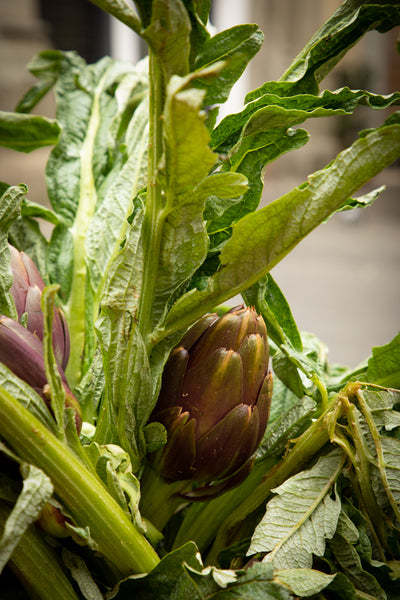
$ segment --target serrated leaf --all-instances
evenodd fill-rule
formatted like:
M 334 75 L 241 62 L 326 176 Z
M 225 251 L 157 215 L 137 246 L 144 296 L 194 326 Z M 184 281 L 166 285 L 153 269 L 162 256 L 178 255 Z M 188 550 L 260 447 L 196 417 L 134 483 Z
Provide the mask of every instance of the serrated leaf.
M 7 519 L 4 527 L 3 534 L 0 540 L 0 573 L 27 529 L 39 516 L 44 505 L 50 498 L 53 492 L 53 486 L 49 477 L 42 471 L 32 465 L 25 464 L 21 469 L 24 480 L 22 489 L 17 501 Z
M 36 115 L 30 115 L 19 113 L 15 113 L 0 111 L 0 146 L 27 153 L 42 147 L 56 144 L 60 133 L 60 127 L 56 120 Z
M 340 497 L 331 498 L 332 490 L 344 464 L 343 451 L 335 450 L 326 456 L 319 459 L 315 466 L 292 477 L 274 491 L 278 494 L 267 505 L 267 511 L 255 531 L 248 551 L 248 555 L 259 552 L 267 552 L 264 561 L 272 562 L 277 569 L 300 568 L 311 568 L 313 554 L 320 556 L 324 555 L 326 539 L 332 538 L 335 532 L 341 508 Z
M 117 174 L 104 195 L 101 205 L 96 212 L 88 227 L 85 246 L 91 278 L 90 282 L 94 292 L 97 292 L 101 281 L 105 274 L 107 265 L 116 249 L 116 244 L 122 240 L 128 224 L 128 217 L 133 209 L 133 200 L 140 190 L 146 185 L 148 140 L 148 103 L 146 98 L 137 108 L 130 122 L 128 134 L 127 147 L 128 158 L 123 165 L 118 164 L 116 168 Z
M 93 293 L 87 277 L 86 240 L 88 229 L 96 212 L 101 206 L 110 185 L 114 182 L 116 173 L 111 170 L 117 163 L 121 168 L 128 157 L 123 154 L 123 141 L 129 119 L 140 101 L 146 88 L 146 76 L 143 72 L 143 65 L 134 66 L 124 62 L 105 58 L 92 65 L 87 65 L 84 60 L 73 53 L 59 52 L 57 56 L 61 66 L 56 88 L 57 117 L 63 127 L 59 142 L 51 154 L 46 169 L 49 197 L 60 223 L 53 231 L 48 252 L 50 276 L 53 281 L 61 284 L 61 294 L 68 323 L 71 341 L 71 353 L 67 371 L 67 377 L 72 388 L 78 383 L 90 364 L 95 346 L 93 323 L 98 307 L 94 302 Z M 98 237 L 112 252 L 118 232 L 112 229 L 111 244 L 107 239 L 107 223 L 103 221 L 103 231 L 97 230 Z M 97 291 L 99 277 L 94 277 L 92 283 Z M 133 192 L 129 180 L 126 187 Z
M 274 580 L 286 586 L 299 597 L 306 597 L 317 594 L 326 588 L 335 578 L 336 574 L 331 575 L 323 572 L 312 569 L 306 569 L 299 568 L 295 569 L 291 569 L 279 570 L 274 573 Z
M 252 140 L 256 135 L 265 133 L 275 129 L 292 127 L 301 123 L 310 118 L 320 118 L 338 115 L 352 114 L 359 104 L 367 105 L 375 109 L 384 108 L 388 106 L 400 104 L 400 93 L 397 92 L 386 96 L 375 94 L 362 90 L 350 90 L 347 86 L 335 91 L 325 90 L 321 95 L 305 94 L 284 97 L 271 93 L 266 93 L 248 103 L 240 113 L 227 116 L 212 133 L 212 146 L 218 148 L 227 139 L 231 139 L 235 133 L 240 136 L 230 152 L 230 161 L 237 166 L 250 144 L 255 144 Z

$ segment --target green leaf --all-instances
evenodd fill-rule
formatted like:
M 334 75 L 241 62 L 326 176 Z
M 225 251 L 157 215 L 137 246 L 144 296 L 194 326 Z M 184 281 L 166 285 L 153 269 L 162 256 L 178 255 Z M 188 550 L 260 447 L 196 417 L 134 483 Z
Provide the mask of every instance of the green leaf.
M 41 302 L 41 307 L 43 314 L 44 333 L 43 336 L 43 357 L 46 374 L 46 378 L 50 389 L 51 406 L 57 423 L 57 432 L 60 437 L 64 437 L 64 420 L 65 398 L 65 392 L 56 360 L 54 355 L 52 339 L 52 322 L 54 314 L 55 297 L 59 289 L 59 285 L 53 285 L 45 288 L 42 293 Z
M 0 314 L 17 319 L 17 314 L 14 302 L 9 290 L 12 285 L 13 279 L 10 266 L 10 252 L 8 246 L 8 232 L 13 223 L 17 220 L 21 209 L 21 204 L 28 190 L 25 185 L 21 184 L 18 186 L 9 186 L 0 198 Z
M 244 600 L 289 600 L 292 596 L 288 588 L 275 579 L 270 565 L 256 563 L 244 571 L 239 571 L 237 575 L 237 581 L 225 589 L 215 590 L 216 582 L 210 590 L 210 583 L 207 588 L 203 583 L 203 597 L 209 593 L 209 595 L 219 600 L 234 600 L 239 597 Z
M 146 183 L 148 139 L 148 102 L 145 98 L 135 111 L 129 125 L 126 137 L 126 150 L 128 157 L 123 165 L 119 164 L 115 165 L 116 174 L 112 182 L 108 187 L 101 204 L 92 219 L 89 225 L 86 238 L 86 245 L 87 259 L 90 271 L 90 282 L 94 292 L 97 293 L 113 253 L 117 252 L 117 244 L 123 239 L 128 223 L 128 217 L 133 209 L 133 200 Z
M 340 499 L 331 497 L 332 490 L 344 464 L 343 452 L 334 449 L 330 454 L 319 459 L 315 466 L 292 477 L 274 490 L 278 495 L 267 504 L 267 511 L 255 530 L 248 553 L 267 552 L 264 561 L 272 562 L 276 568 L 282 569 L 301 568 L 312 568 L 312 555 L 323 556 L 325 549 L 325 540 L 333 537 L 336 529 L 341 507 Z
M 335 578 L 336 574 L 331 575 L 323 572 L 312 569 L 306 569 L 299 568 L 295 569 L 277 570 L 274 575 L 276 580 L 286 586 L 299 597 L 306 597 L 317 594 L 326 588 Z
M 315 411 L 316 403 L 310 398 L 306 396 L 297 401 L 295 405 L 286 410 L 284 405 L 280 404 L 281 395 L 278 390 L 275 397 L 275 404 L 274 412 L 278 412 L 279 416 L 273 420 L 272 424 L 268 424 L 267 430 L 257 454 L 260 455 L 282 455 L 289 441 L 297 438 L 309 423 L 311 418 Z M 275 379 L 274 386 L 277 384 Z M 273 397 L 272 406 L 274 403 Z
M 116 18 L 136 32 L 140 34 L 142 27 L 140 21 L 136 13 L 132 9 L 131 3 L 126 0 L 89 0 L 94 4 L 103 10 L 107 12 Z
M 136 578 L 129 578 L 121 582 L 117 585 L 118 595 L 118 600 L 131 600 L 134 596 L 138 600 L 154 600 L 155 597 L 161 600 L 169 600 L 172 598 L 179 600 L 183 600 L 189 597 L 195 600 L 201 600 L 201 596 L 197 593 L 195 585 L 187 575 L 185 568 L 185 564 L 189 565 L 201 571 L 202 565 L 199 561 L 199 557 L 196 546 L 193 542 L 189 542 L 184 546 L 174 551 L 167 554 L 160 562 L 146 577 Z
M 207 28 L 211 4 L 211 0 L 182 0 L 188 12 L 191 23 L 190 44 L 190 60 L 191 70 L 193 70 L 193 63 L 197 56 L 203 45 L 209 38 L 210 34 Z
M 341 570 L 353 584 L 355 588 L 379 600 L 386 600 L 387 596 L 374 576 L 363 568 L 362 563 L 355 547 L 343 537 L 337 533 L 328 543 L 331 551 L 332 551 Z
M 38 204 L 27 199 L 24 199 L 21 208 L 21 215 L 24 217 L 35 217 L 43 219 L 52 224 L 57 225 L 59 221 L 55 213 L 50 209 L 40 204 Z
M 248 305 L 255 306 L 258 313 L 262 315 L 266 323 L 269 337 L 273 340 L 276 345 L 289 342 L 296 349 L 301 351 L 303 347 L 301 336 L 292 314 L 288 303 L 279 287 L 270 273 L 267 276 L 259 281 L 253 286 L 245 291 L 243 295 Z
M 77 384 L 90 363 L 94 351 L 93 322 L 98 307 L 93 302 L 93 295 L 87 277 L 86 248 L 86 238 L 91 221 L 103 201 L 109 186 L 115 180 L 115 174 L 109 175 L 114 165 L 126 162 L 127 156 L 122 154 L 124 137 L 129 119 L 141 99 L 146 88 L 146 75 L 142 73 L 143 65 L 137 67 L 105 57 L 94 65 L 88 65 L 74 53 L 59 52 L 60 73 L 56 87 L 57 117 L 62 127 L 62 133 L 58 144 L 51 154 L 47 166 L 47 179 L 50 200 L 60 223 L 53 231 L 49 249 L 49 265 L 52 282 L 59 282 L 71 338 L 71 355 L 67 370 L 67 376 L 72 387 Z M 98 237 L 108 246 L 104 233 L 108 229 L 105 221 Z M 112 250 L 116 234 L 113 230 Z M 98 279 L 93 279 L 93 285 L 99 284 Z
M 201 291 L 193 290 L 181 297 L 170 310 L 164 326 L 153 337 L 163 337 L 173 331 L 180 329 L 216 305 L 221 304 L 231 297 L 243 291 L 255 283 L 271 269 L 310 232 L 341 206 L 354 191 L 360 187 L 374 175 L 395 160 L 400 153 L 400 125 L 393 124 L 384 126 L 368 133 L 355 142 L 350 148 L 344 151 L 326 168 L 311 175 L 306 183 L 254 213 L 246 216 L 234 225 L 231 238 L 224 246 L 219 257 L 220 266 L 216 273 L 209 279 L 207 288 Z
M 21 469 L 24 480 L 22 489 L 17 501 L 7 519 L 4 526 L 3 534 L 0 540 L 0 573 L 29 526 L 38 518 L 44 505 L 50 498 L 53 492 L 53 487 L 50 478 L 41 470 L 32 465 L 24 464 Z
M 372 388 L 372 389 L 363 390 L 363 397 L 368 405 L 377 428 L 380 433 L 389 432 L 400 426 L 400 414 L 398 411 L 398 407 L 400 403 L 400 391 L 396 390 L 381 390 Z
M 189 16 L 185 7 L 181 0 L 152 0 L 152 12 L 150 25 L 143 31 L 142 35 L 147 42 L 157 57 L 162 69 L 166 82 L 174 75 L 185 76 L 189 70 L 190 36 L 191 25 Z
M 385 189 L 385 186 L 381 186 L 361 196 L 353 198 L 349 198 L 348 200 L 337 212 L 352 210 L 356 208 L 363 208 L 371 206 L 372 204 L 379 196 Z
M 297 93 L 301 90 L 314 92 L 318 91 L 318 84 L 341 59 L 348 50 L 355 45 L 360 38 L 367 32 L 374 29 L 382 33 L 387 31 L 399 24 L 400 20 L 400 8 L 396 0 L 392 0 L 376 3 L 357 0 L 346 0 L 329 19 L 325 22 L 295 59 L 282 77 L 281 81 L 292 82 L 299 82 L 295 88 Z
M 238 164 L 247 151 L 255 136 L 281 128 L 287 128 L 302 123 L 309 118 L 318 118 L 339 115 L 351 115 L 358 105 L 366 105 L 374 109 L 381 109 L 400 104 L 400 93 L 398 92 L 385 96 L 362 90 L 353 90 L 345 87 L 335 91 L 325 90 L 321 95 L 303 94 L 282 97 L 278 94 L 267 92 L 263 94 L 258 98 L 251 100 L 240 113 L 230 115 L 224 118 L 213 132 L 212 137 L 213 147 L 217 148 L 222 145 L 225 140 L 230 139 L 236 134 L 237 141 L 230 151 L 230 159 L 233 164 Z
M 205 258 L 207 250 L 207 238 L 203 216 L 206 194 L 212 182 L 207 182 L 207 175 L 217 159 L 208 146 L 209 136 L 201 109 L 204 95 L 202 91 L 187 87 L 191 80 L 173 77 L 168 87 L 164 115 L 165 165 L 164 171 L 166 204 L 159 218 L 161 224 L 159 256 L 146 256 L 147 269 L 152 268 L 152 277 L 156 277 L 153 306 L 153 324 L 157 323 L 165 310 L 166 305 L 171 296 L 180 285 L 190 278 Z M 229 179 L 218 179 L 224 194 Z M 232 178 L 232 185 L 236 186 L 238 182 L 237 178 Z M 159 268 L 154 274 L 154 267 L 157 263 Z M 149 301 L 143 297 L 142 302 Z
M 23 381 L 17 377 L 4 365 L 0 362 L 0 386 L 9 392 L 13 397 L 30 411 L 34 415 L 51 431 L 55 433 L 56 429 L 54 420 L 44 400 L 28 385 Z
M 206 101 L 208 105 L 219 104 L 226 101 L 233 85 L 242 74 L 248 63 L 259 50 L 264 38 L 263 34 L 257 25 L 250 24 L 236 26 L 218 33 L 206 41 L 197 55 L 194 66 L 196 70 L 204 68 L 222 60 L 226 63 L 218 77 L 199 81 L 198 85 L 207 90 Z
M 141 210 L 135 217 L 128 230 L 126 241 L 112 262 L 107 272 L 107 279 L 101 301 L 101 314 L 97 326 L 102 350 L 105 379 L 105 394 L 103 405 L 108 415 L 100 425 L 96 434 L 98 443 L 119 443 L 130 454 L 134 471 L 138 469 L 141 458 L 145 452 L 145 441 L 141 431 L 149 417 L 152 407 L 151 373 L 146 350 L 136 322 L 136 318 L 141 290 L 143 268 L 142 227 L 143 214 Z
M 44 50 L 31 59 L 27 67 L 31 74 L 40 80 L 34 86 L 27 91 L 17 105 L 16 111 L 22 113 L 29 113 L 47 93 L 54 85 L 62 72 L 64 67 L 63 60 L 63 55 L 75 56 L 73 52 L 62 53 L 57 50 Z
M 40 116 L 0 111 L 0 146 L 27 153 L 42 147 L 56 144 L 60 133 L 60 128 L 58 124 L 55 120 Z
M 394 337 L 392 341 L 385 345 L 372 348 L 372 356 L 369 360 L 366 376 L 368 382 L 387 387 L 400 388 L 400 333 Z
M 47 254 L 48 242 L 42 233 L 38 222 L 31 218 L 19 216 L 10 227 L 8 238 L 10 243 L 19 250 L 27 253 L 36 265 L 44 280 L 48 283 L 47 268 Z

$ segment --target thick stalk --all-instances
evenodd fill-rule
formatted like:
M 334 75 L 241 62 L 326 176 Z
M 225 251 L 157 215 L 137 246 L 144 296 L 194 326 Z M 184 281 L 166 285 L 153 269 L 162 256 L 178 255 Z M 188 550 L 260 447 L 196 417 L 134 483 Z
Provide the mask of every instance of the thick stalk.
M 162 479 L 155 470 L 148 466 L 144 471 L 141 480 L 141 503 L 140 508 L 142 516 L 149 520 L 159 531 L 162 531 L 170 518 L 173 514 L 184 502 L 178 493 L 188 488 L 188 481 L 181 481 L 169 483 Z
M 149 77 L 150 81 L 149 98 L 149 150 L 146 203 L 143 224 L 143 242 L 144 266 L 141 299 L 139 310 L 139 328 L 145 343 L 152 329 L 152 311 L 161 241 L 162 229 L 164 221 L 161 191 L 160 185 L 157 179 L 157 172 L 162 153 L 162 118 L 164 95 L 164 88 L 163 79 L 158 59 L 150 48 L 149 51 Z
M 32 525 L 24 534 L 20 542 L 14 551 L 9 562 L 9 566 L 32 599 L 49 600 L 79 600 L 79 599 L 65 573 L 58 558 L 51 547 L 46 543 L 41 535 Z M 3 503 L 0 503 L 0 531 L 4 526 L 9 512 Z
M 40 468 L 51 478 L 56 494 L 69 511 L 78 526 L 89 528 L 91 536 L 99 552 L 113 565 L 120 576 L 125 577 L 133 573 L 146 573 L 153 569 L 159 562 L 158 556 L 144 537 L 133 525 L 123 510 L 110 495 L 101 482 L 94 474 L 87 470 L 72 451 L 59 440 L 24 407 L 2 388 L 0 388 L 0 434 L 22 458 Z

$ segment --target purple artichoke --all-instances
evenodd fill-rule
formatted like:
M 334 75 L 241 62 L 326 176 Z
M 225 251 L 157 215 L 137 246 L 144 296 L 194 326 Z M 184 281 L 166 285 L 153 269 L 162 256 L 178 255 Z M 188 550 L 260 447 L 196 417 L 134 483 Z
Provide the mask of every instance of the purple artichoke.
M 167 428 L 168 440 L 161 452 L 152 456 L 152 462 L 163 478 L 169 481 L 191 480 L 203 486 L 191 494 L 199 496 L 216 487 L 209 484 L 224 481 L 222 486 L 227 487 L 240 481 L 248 472 L 252 464 L 250 460 L 261 440 L 267 426 L 272 390 L 272 375 L 268 372 L 269 354 L 266 326 L 262 318 L 251 308 L 237 307 L 219 317 L 215 314 L 207 315 L 195 324 L 172 352 L 165 366 L 159 398 L 151 419 L 160 422 Z
M 45 401 L 50 408 L 49 388 L 46 376 L 43 355 L 43 345 L 41 340 L 34 334 L 19 323 L 8 317 L 4 316 L 0 316 L 0 361 L 18 377 L 31 386 Z M 65 405 L 74 409 L 75 413 L 75 417 L 78 433 L 80 432 L 82 420 L 81 411 L 78 401 L 69 388 L 64 372 L 59 365 L 59 370 L 62 382 L 65 392 Z
M 41 310 L 41 297 L 45 284 L 37 268 L 31 258 L 23 252 L 19 252 L 15 247 L 9 245 L 11 256 L 11 260 L 10 264 L 13 277 L 13 283 L 10 290 L 13 297 L 19 320 L 26 312 L 27 318 L 27 329 L 34 334 L 41 340 L 43 340 L 43 314 Z M 68 328 L 61 310 L 54 307 L 53 327 L 52 332 L 53 348 L 56 359 L 64 371 L 66 368 L 69 356 L 70 346 Z

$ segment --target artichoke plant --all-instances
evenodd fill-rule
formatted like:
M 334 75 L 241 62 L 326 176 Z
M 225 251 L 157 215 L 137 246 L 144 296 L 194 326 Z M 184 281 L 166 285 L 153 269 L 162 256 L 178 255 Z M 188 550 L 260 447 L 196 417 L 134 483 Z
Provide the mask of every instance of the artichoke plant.
M 45 284 L 36 266 L 30 257 L 23 252 L 19 252 L 15 247 L 9 245 L 11 256 L 10 264 L 13 277 L 13 283 L 10 290 L 14 300 L 19 320 L 25 313 L 27 318 L 26 323 L 27 329 L 33 333 L 41 340 L 43 340 L 43 314 L 41 310 L 41 297 Z M 61 310 L 55 307 L 53 319 L 52 338 L 55 357 L 64 371 L 68 362 L 70 346 L 68 328 L 64 316 Z
M 152 420 L 160 422 L 167 428 L 168 440 L 162 451 L 153 457 L 153 464 L 163 478 L 168 481 L 192 480 L 199 486 L 188 495 L 194 499 L 213 489 L 224 489 L 238 483 L 248 472 L 252 465 L 251 458 L 262 438 L 267 424 L 272 392 L 272 375 L 268 372 L 269 352 L 266 325 L 254 309 L 241 306 L 230 310 L 220 317 L 216 314 L 206 315 L 191 328 L 171 354 L 165 367 L 158 401 L 152 415 Z

